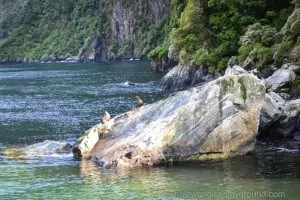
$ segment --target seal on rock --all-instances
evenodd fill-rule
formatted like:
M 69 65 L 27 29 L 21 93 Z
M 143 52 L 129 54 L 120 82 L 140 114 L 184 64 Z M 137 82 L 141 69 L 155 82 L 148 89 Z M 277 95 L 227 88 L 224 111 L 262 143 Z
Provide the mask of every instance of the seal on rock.
M 136 96 L 137 102 L 136 106 L 134 107 L 138 108 L 143 106 L 144 104 L 143 100 L 138 96 Z
M 103 124 L 109 121 L 111 117 L 110 116 L 110 115 L 106 110 L 103 116 L 102 115 L 101 121 Z

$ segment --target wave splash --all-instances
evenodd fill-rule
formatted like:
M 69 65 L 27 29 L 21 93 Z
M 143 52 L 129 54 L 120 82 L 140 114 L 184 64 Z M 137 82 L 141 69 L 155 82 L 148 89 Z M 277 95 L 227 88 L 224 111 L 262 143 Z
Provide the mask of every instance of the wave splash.
M 47 157 L 47 158 L 51 157 L 60 158 L 71 157 L 73 156 L 72 152 L 72 148 L 76 142 L 72 141 L 57 141 L 45 140 L 45 141 L 27 146 L 23 147 L 18 147 L 14 146 L 6 148 L 4 151 L 4 153 L 7 157 L 15 159 L 23 159 L 38 158 Z
M 294 149 L 289 149 L 281 147 L 276 149 L 279 151 L 277 152 L 281 152 L 294 153 L 299 153 L 300 151 L 300 150 Z
M 22 151 L 25 152 L 27 158 L 28 157 L 59 157 L 63 156 L 70 155 L 72 156 L 71 152 L 72 148 L 73 145 L 74 147 L 74 141 L 72 144 L 60 141 L 54 141 L 46 140 L 46 141 L 28 146 L 23 148 Z

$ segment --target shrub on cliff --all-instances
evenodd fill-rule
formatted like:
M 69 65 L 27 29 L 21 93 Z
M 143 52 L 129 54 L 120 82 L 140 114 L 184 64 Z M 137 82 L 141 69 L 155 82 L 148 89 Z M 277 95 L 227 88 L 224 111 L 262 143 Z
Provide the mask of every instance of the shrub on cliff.
M 300 78 L 299 76 L 292 82 L 291 87 L 292 85 L 291 90 L 291 94 L 296 97 L 300 97 Z
M 199 1 L 193 0 L 187 0 L 186 5 L 180 19 L 175 21 L 179 23 L 177 28 L 170 35 L 170 42 L 172 49 L 176 49 L 176 55 L 179 55 L 179 62 L 184 65 L 202 65 L 208 67 L 212 71 L 224 69 L 230 57 L 239 54 L 240 60 L 246 59 L 252 51 L 253 56 L 261 67 L 268 64 L 272 61 L 271 55 L 274 50 L 277 38 L 275 36 L 284 24 L 288 16 L 292 13 L 293 9 L 289 1 L 280 1 L 275 2 L 271 0 L 255 0 L 251 1 L 245 0 L 236 0 L 238 1 L 224 0 L 220 1 L 216 0 L 203 0 Z M 298 24 L 295 24 L 293 31 L 297 30 Z
M 152 59 L 155 60 L 160 60 L 166 58 L 168 54 L 168 50 L 167 47 L 163 46 L 159 45 L 161 46 L 159 46 L 151 51 L 149 53 L 147 56 Z

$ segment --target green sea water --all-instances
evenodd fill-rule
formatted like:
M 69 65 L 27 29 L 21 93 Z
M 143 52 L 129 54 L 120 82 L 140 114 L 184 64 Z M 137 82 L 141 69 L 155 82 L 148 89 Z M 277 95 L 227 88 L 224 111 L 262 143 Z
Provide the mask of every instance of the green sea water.
M 0 199 L 172 199 L 298 199 L 300 195 L 300 152 L 279 148 L 274 144 L 259 142 L 255 151 L 249 155 L 233 159 L 213 163 L 181 164 L 170 166 L 161 166 L 152 168 L 129 170 L 106 170 L 89 161 L 77 161 L 73 158 L 71 153 L 57 153 L 55 149 L 67 143 L 73 143 L 85 130 L 98 123 L 103 112 L 107 111 L 114 116 L 131 109 L 135 103 L 135 96 L 140 95 L 148 104 L 168 96 L 156 86 L 164 74 L 149 71 L 149 62 L 124 62 L 89 64 L 68 63 L 0 65 Z M 26 153 L 15 157 L 7 155 L 7 149 L 16 149 Z

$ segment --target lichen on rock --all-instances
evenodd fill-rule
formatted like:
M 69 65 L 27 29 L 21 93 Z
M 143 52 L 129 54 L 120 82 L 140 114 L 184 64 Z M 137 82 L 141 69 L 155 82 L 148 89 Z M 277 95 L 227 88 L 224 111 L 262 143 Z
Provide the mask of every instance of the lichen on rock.
M 220 78 L 206 84 L 184 91 L 179 92 L 166 99 L 143 107 L 116 117 L 109 133 L 105 138 L 100 139 L 97 143 L 85 157 L 90 158 L 104 167 L 130 168 L 134 167 L 149 166 L 170 162 L 194 160 L 202 160 L 208 158 L 225 158 L 238 155 L 242 155 L 253 150 L 256 141 L 260 112 L 260 110 L 265 98 L 265 88 L 264 83 L 254 76 L 249 74 L 245 74 L 235 75 L 231 74 Z

